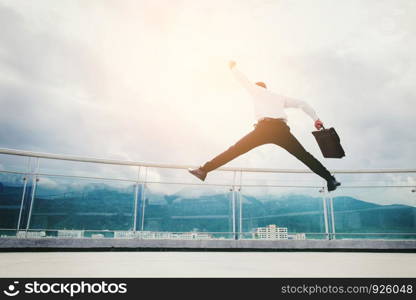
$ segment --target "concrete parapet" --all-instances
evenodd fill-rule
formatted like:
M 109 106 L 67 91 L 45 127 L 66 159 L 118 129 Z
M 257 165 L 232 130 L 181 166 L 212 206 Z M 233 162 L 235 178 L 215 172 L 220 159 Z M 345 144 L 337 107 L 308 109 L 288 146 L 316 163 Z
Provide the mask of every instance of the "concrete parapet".
M 183 250 L 196 251 L 200 250 L 249 251 L 274 250 L 279 251 L 325 250 L 330 251 L 355 250 L 359 251 L 368 250 L 416 251 L 416 240 L 376 240 L 370 239 L 332 240 L 221 240 L 176 240 L 122 239 L 104 238 L 100 239 L 80 238 L 11 238 L 0 238 L 0 251 L 39 250 L 59 250 L 71 249 L 77 251 L 88 251 L 89 249 L 98 250 L 112 250 L 116 249 L 125 250 L 164 250 L 168 251 Z

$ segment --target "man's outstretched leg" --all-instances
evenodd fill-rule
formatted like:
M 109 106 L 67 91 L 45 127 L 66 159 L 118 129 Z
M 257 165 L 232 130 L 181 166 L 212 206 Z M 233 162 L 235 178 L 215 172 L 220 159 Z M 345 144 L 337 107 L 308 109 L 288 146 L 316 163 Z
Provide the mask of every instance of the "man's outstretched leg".
M 206 177 L 208 172 L 212 171 L 241 155 L 258 146 L 262 145 L 266 143 L 267 138 L 264 134 L 264 132 L 256 127 L 257 128 L 246 135 L 225 151 L 204 164 L 204 165 L 196 169 L 189 169 L 189 172 L 203 181 L 204 181 Z
M 275 143 L 285 149 L 301 161 L 307 166 L 315 173 L 327 181 L 327 185 L 328 191 L 332 191 L 336 189 L 340 184 L 330 173 L 316 158 L 304 149 L 304 148 L 296 138 L 296 137 L 291 134 L 290 130 L 287 130 L 287 134 L 285 134 L 284 138 L 276 140 Z

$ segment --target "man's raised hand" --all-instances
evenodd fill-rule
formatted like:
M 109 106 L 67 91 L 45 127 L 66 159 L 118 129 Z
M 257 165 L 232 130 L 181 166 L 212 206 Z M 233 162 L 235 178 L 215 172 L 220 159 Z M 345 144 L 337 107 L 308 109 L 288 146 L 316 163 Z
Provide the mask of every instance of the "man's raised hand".
M 234 68 L 236 64 L 236 62 L 232 60 L 230 62 L 229 60 L 229 65 L 230 69 Z

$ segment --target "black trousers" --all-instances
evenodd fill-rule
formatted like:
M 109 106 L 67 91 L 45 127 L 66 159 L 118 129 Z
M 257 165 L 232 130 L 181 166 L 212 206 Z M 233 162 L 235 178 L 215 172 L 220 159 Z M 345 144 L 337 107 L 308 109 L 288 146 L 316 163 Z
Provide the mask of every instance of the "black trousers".
M 290 129 L 284 121 L 279 119 L 269 119 L 260 122 L 256 125 L 255 129 L 250 132 L 225 151 L 206 163 L 201 168 L 207 172 L 212 171 L 239 156 L 260 145 L 272 143 L 282 147 L 301 161 L 315 173 L 326 180 L 327 180 L 333 177 L 326 168 L 314 157 L 308 152 L 304 148 L 296 138 L 291 134 Z

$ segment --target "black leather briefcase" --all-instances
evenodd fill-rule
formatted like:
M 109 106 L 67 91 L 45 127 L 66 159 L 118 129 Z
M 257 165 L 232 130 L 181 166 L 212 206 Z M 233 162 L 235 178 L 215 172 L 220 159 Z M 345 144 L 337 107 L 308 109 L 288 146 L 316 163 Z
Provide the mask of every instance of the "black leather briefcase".
M 312 132 L 319 146 L 324 157 L 329 158 L 341 158 L 345 156 L 345 153 L 340 143 L 340 139 L 338 135 L 333 127 L 327 129 L 324 128 L 318 131 L 314 131 Z

